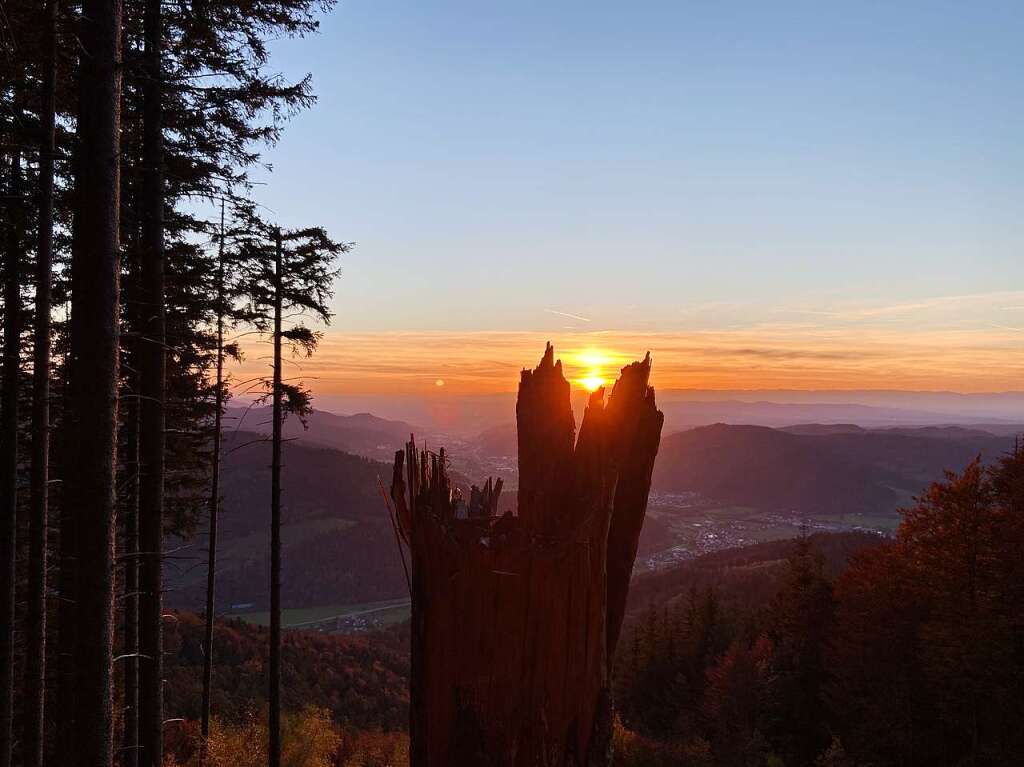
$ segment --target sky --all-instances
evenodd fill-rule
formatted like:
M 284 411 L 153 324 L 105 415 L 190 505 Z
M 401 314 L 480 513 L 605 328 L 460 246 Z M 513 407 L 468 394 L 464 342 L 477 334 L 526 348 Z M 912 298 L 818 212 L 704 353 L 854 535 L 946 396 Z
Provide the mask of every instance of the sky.
M 553 341 L 577 380 L 609 377 L 620 362 L 653 351 L 655 385 L 673 388 L 869 388 L 989 391 L 1024 389 L 1024 35 L 1024 4 L 1017 2 L 729 2 L 561 0 L 342 0 L 324 20 L 317 38 L 276 42 L 273 62 L 287 78 L 311 73 L 319 103 L 293 119 L 269 159 L 257 196 L 285 226 L 324 224 L 335 238 L 357 243 L 344 259 L 323 348 L 301 367 L 318 392 L 513 391 L 520 368 L 537 362 L 547 339 Z

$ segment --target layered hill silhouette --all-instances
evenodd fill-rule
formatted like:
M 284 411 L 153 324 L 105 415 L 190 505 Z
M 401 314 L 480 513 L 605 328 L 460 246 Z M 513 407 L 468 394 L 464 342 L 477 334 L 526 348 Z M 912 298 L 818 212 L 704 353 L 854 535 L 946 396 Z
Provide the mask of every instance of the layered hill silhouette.
M 285 438 L 309 444 L 333 448 L 347 452 L 389 462 L 393 459 L 395 451 L 407 441 L 412 432 L 418 437 L 427 436 L 422 429 L 404 421 L 384 419 L 369 413 L 342 415 L 315 409 L 303 422 L 292 416 L 285 420 L 283 428 Z M 237 407 L 228 409 L 226 416 L 227 431 L 269 433 L 272 421 L 270 409 L 266 407 L 243 408 Z
M 664 436 L 654 472 L 653 490 L 658 493 L 694 492 L 716 502 L 808 515 L 892 514 L 949 468 L 959 470 L 977 455 L 988 461 L 1012 448 L 1013 439 L 976 428 L 952 427 L 868 429 L 852 424 L 803 424 L 779 429 L 718 424 Z M 377 480 L 390 477 L 391 467 L 368 456 L 390 459 L 415 426 L 370 415 L 339 416 L 319 411 L 310 418 L 307 432 L 296 419 L 288 419 L 283 454 L 284 549 L 283 596 L 285 606 L 348 605 L 406 597 L 407 589 L 393 532 Z M 238 428 L 226 430 L 218 587 L 219 612 L 267 608 L 270 448 L 260 432 L 266 414 L 252 409 Z M 169 604 L 190 609 L 202 606 L 205 586 L 205 541 L 201 538 L 175 553 L 169 563 Z M 515 456 L 516 430 L 513 424 L 495 427 L 459 446 L 452 458 L 472 481 L 481 481 L 478 457 Z M 670 545 L 667 520 L 652 520 L 645 528 L 641 549 L 648 553 Z M 509 489 L 506 501 L 514 507 L 515 490 Z
M 988 461 L 1012 449 L 1013 439 L 973 429 L 943 428 L 867 430 L 854 425 L 807 425 L 786 429 L 718 424 L 673 434 L 663 439 L 654 474 L 654 489 L 671 492 L 693 491 L 722 502 L 808 514 L 893 513 L 948 469 L 959 470 L 977 456 Z

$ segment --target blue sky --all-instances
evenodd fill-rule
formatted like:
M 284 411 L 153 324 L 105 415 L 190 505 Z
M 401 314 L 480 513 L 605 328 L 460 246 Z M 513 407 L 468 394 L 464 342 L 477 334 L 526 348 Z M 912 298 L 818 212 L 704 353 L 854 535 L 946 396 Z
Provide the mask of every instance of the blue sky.
M 1024 3 L 904 2 L 661 2 L 344 0 L 324 19 L 319 37 L 276 44 L 274 62 L 289 77 L 311 71 L 320 102 L 294 120 L 268 158 L 275 167 L 259 197 L 288 225 L 323 223 L 339 238 L 358 242 L 345 264 L 335 303 L 338 332 L 506 330 L 548 332 L 575 330 L 684 332 L 816 324 L 822 328 L 985 331 L 1024 322 L 1024 130 Z

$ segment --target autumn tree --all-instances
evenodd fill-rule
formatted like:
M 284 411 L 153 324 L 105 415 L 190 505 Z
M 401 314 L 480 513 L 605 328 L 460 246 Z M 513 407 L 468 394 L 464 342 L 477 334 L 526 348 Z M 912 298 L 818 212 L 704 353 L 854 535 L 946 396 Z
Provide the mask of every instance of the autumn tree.
M 897 546 L 887 543 L 857 554 L 835 584 L 836 624 L 828 661 L 833 675 L 829 685 L 829 696 L 835 709 L 836 725 L 847 743 L 854 744 L 859 757 L 873 763 L 896 759 L 904 763 L 933 762 L 940 757 L 935 741 L 928 735 L 928 723 L 936 713 L 921 671 L 919 630 L 926 608 L 916 597 L 912 573 Z M 885 731 L 879 729 L 879 722 L 886 722 Z
M 832 660 L 836 675 L 832 696 L 839 709 L 835 724 L 844 733 L 843 746 L 858 759 L 882 763 L 982 764 L 1013 763 L 1024 757 L 1024 740 L 1015 724 L 1024 714 L 1019 689 L 1024 680 L 1024 664 L 1020 652 L 1022 601 L 1020 551 L 1024 543 L 1021 500 L 1024 483 L 1024 459 L 1018 449 L 986 469 L 979 461 L 933 485 L 906 511 L 894 543 L 859 557 L 839 581 L 835 651 Z M 880 718 L 889 724 L 884 730 L 877 727 Z
M 751 647 L 741 640 L 736 640 L 719 660 L 707 669 L 707 686 L 703 701 L 704 712 L 709 725 L 709 734 L 715 749 L 717 763 L 722 767 L 744 767 L 751 764 L 763 763 L 770 749 L 765 733 L 766 721 L 770 711 L 770 698 L 773 679 L 772 661 L 773 649 L 768 637 L 761 637 Z
M 809 764 L 829 742 L 826 689 L 829 678 L 826 656 L 831 635 L 833 614 L 832 586 L 823 574 L 823 558 L 815 551 L 809 538 L 801 536 L 789 557 L 781 588 L 771 606 L 767 635 L 773 644 L 773 694 L 776 699 L 775 721 L 770 724 L 771 735 L 786 763 Z

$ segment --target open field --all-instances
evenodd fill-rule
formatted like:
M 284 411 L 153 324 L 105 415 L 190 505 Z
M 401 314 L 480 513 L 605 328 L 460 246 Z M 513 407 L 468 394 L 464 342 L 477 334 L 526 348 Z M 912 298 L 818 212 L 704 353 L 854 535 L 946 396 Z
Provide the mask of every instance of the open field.
M 306 629 L 343 632 L 364 630 L 399 623 L 407 619 L 410 613 L 410 601 L 406 598 L 386 601 L 348 605 L 327 605 L 303 608 L 282 609 L 282 627 L 286 629 Z M 230 618 L 237 618 L 254 625 L 269 626 L 269 611 L 254 612 L 234 613 L 224 616 Z

